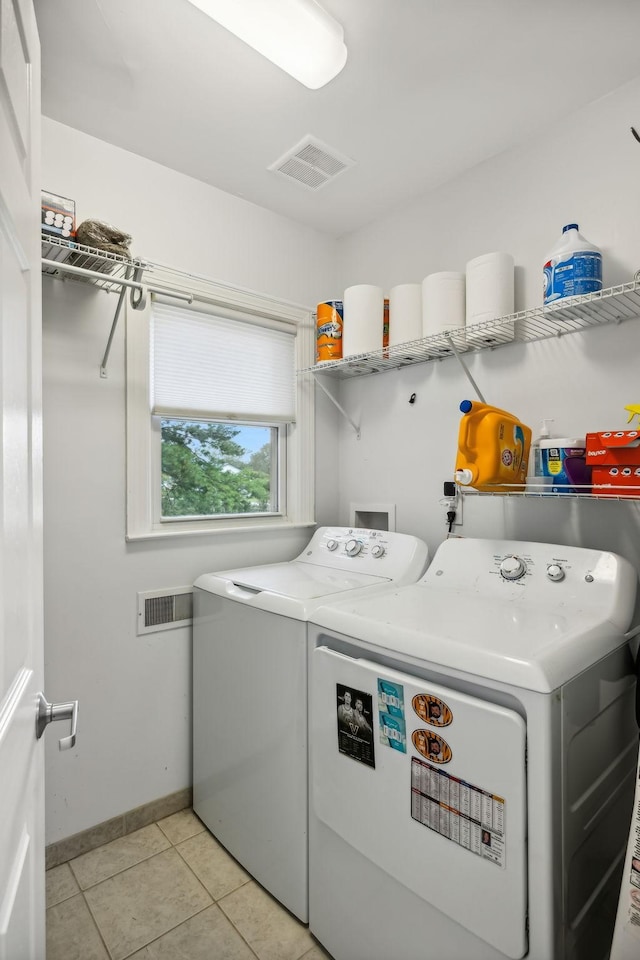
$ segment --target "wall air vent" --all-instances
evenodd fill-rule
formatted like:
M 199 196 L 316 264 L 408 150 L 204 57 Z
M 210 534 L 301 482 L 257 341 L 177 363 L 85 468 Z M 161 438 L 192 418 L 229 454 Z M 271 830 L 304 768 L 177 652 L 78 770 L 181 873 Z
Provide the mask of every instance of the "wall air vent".
M 355 164 L 353 160 L 341 154 L 317 139 L 307 135 L 303 140 L 268 167 L 268 169 L 311 190 L 317 190 L 331 181 L 347 169 Z
M 170 589 L 142 592 L 137 594 L 138 603 L 137 634 L 140 635 L 178 627 L 188 626 L 192 623 L 193 595 L 191 587 L 179 587 Z

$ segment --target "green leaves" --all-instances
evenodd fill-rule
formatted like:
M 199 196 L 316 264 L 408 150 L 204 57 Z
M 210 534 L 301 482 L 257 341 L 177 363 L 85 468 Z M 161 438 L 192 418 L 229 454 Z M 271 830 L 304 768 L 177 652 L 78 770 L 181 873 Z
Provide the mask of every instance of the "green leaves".
M 191 516 L 204 516 L 266 512 L 273 509 L 271 502 L 271 442 L 267 442 L 247 459 L 247 451 L 234 439 L 243 431 L 238 427 L 223 423 L 176 420 L 162 420 L 162 515 L 166 517 Z M 260 428 L 269 436 L 271 427 Z

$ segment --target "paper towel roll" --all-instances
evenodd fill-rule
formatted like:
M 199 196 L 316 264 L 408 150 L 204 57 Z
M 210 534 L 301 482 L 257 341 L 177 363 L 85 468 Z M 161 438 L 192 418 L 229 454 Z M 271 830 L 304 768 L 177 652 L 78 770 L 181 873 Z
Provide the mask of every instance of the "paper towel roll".
M 499 252 L 494 252 L 475 258 L 466 264 L 466 318 L 467 328 L 476 324 L 507 316 L 514 312 L 514 261 L 511 255 Z M 484 330 L 467 329 L 467 342 L 480 346 L 512 340 L 514 335 L 513 323 L 492 329 Z
M 418 283 L 395 285 L 390 291 L 389 298 L 389 342 L 391 346 L 422 338 L 422 286 Z
M 424 337 L 465 326 L 465 274 L 456 272 L 444 271 L 428 275 L 422 282 L 422 320 Z M 464 337 L 457 333 L 456 340 L 456 349 L 464 349 Z M 435 351 L 441 354 L 452 354 L 451 349 L 443 346 Z
M 350 286 L 344 291 L 343 302 L 343 358 L 382 349 L 384 306 L 384 293 L 382 287 L 366 284 Z

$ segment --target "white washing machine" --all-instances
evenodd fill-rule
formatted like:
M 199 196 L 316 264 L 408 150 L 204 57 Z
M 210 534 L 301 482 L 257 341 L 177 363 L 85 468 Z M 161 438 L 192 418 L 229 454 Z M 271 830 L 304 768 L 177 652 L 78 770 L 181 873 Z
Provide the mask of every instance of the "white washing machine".
M 310 624 L 310 930 L 337 960 L 497 960 L 526 957 L 536 960 L 603 960 L 608 955 L 632 803 L 637 751 L 634 666 L 625 633 L 633 613 L 637 574 L 627 561 L 611 553 L 538 543 L 450 539 L 440 546 L 421 581 L 367 600 L 317 608 Z
M 307 619 L 316 606 L 346 595 L 372 597 L 387 586 L 415 582 L 427 568 L 427 544 L 413 536 L 377 530 L 319 527 L 304 551 L 294 561 L 205 574 L 196 581 L 194 591 L 193 665 L 194 810 L 228 851 L 268 890 L 304 923 L 308 918 L 308 856 Z

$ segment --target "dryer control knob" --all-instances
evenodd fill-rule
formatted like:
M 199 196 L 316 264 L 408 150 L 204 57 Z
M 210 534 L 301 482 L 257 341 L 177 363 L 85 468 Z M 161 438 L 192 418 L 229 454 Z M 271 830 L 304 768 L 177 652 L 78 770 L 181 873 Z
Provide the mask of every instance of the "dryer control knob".
M 375 558 L 380 558 L 385 554 L 385 550 L 384 546 L 380 544 L 375 544 L 371 549 L 371 556 Z
M 503 559 L 500 565 L 500 572 L 503 578 L 510 581 L 518 580 L 523 577 L 526 572 L 526 566 L 523 560 L 516 556 L 508 556 Z
M 346 542 L 345 547 L 345 551 L 348 556 L 357 556 L 360 552 L 362 548 L 362 543 L 355 539 L 351 539 Z
M 549 564 L 547 567 L 547 577 L 552 581 L 558 582 L 563 580 L 565 577 L 565 572 L 562 567 L 558 564 Z
M 329 539 L 327 542 L 327 549 L 332 552 L 336 550 L 338 546 L 338 541 L 334 539 Z

